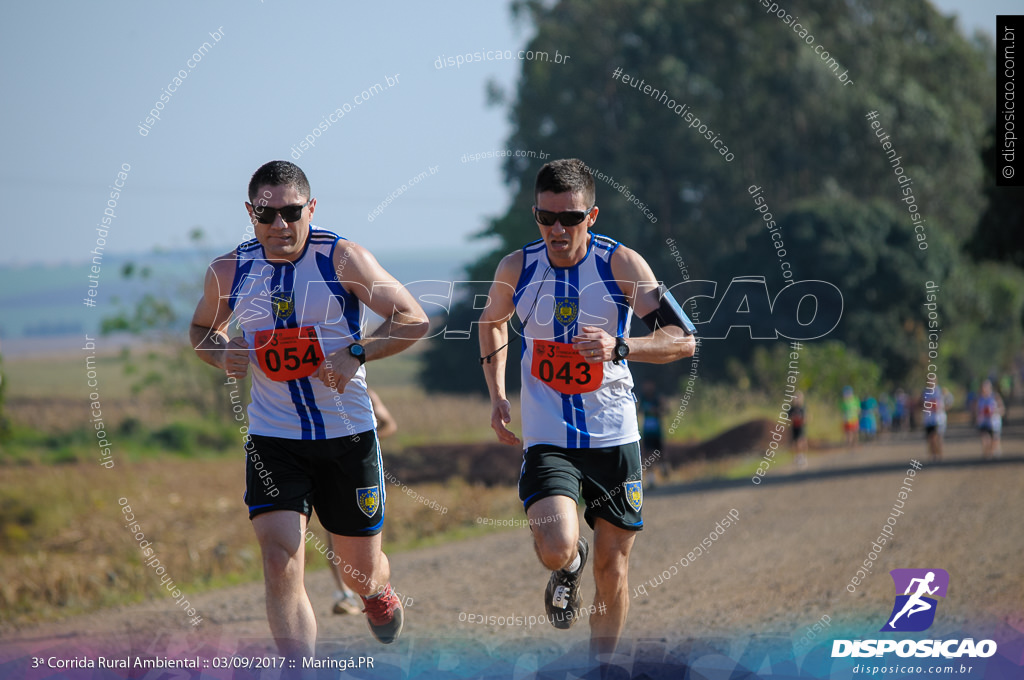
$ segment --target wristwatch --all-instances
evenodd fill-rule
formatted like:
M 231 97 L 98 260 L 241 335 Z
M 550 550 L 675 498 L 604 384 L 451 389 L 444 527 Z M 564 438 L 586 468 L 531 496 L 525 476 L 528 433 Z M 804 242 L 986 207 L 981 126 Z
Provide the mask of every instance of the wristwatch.
M 624 338 L 619 335 L 616 339 L 616 343 L 613 352 L 613 363 L 618 365 L 629 355 L 630 349 Z
M 361 365 L 365 364 L 366 360 L 365 351 L 364 347 L 358 343 L 353 343 L 348 348 L 350 354 L 358 359 Z

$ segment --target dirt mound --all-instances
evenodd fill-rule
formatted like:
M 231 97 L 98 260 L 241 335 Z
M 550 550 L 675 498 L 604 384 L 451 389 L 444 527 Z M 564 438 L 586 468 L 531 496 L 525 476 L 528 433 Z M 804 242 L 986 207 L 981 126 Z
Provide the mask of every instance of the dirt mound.
M 489 486 L 513 484 L 517 482 L 522 461 L 522 451 L 517 447 L 496 443 L 490 444 L 471 444 L 429 445 L 408 447 L 400 453 L 384 454 L 385 466 L 389 473 L 407 485 L 427 482 L 443 482 L 456 478 Z
M 408 447 L 404 451 L 385 455 L 386 467 L 390 474 L 407 484 L 430 482 L 443 482 L 456 478 L 489 486 L 514 484 L 518 478 L 522 460 L 520 448 L 493 443 L 486 444 L 432 445 Z M 707 441 L 687 445 L 671 444 L 664 447 L 663 458 L 669 466 L 674 467 L 697 460 L 710 460 L 745 454 L 764 448 L 767 444 L 772 424 L 769 420 L 754 420 L 737 426 Z
M 699 460 L 713 460 L 738 455 L 748 454 L 765 448 L 769 440 L 769 434 L 772 428 L 772 421 L 760 419 L 740 424 L 711 439 L 694 444 L 665 446 L 665 460 L 673 467 Z

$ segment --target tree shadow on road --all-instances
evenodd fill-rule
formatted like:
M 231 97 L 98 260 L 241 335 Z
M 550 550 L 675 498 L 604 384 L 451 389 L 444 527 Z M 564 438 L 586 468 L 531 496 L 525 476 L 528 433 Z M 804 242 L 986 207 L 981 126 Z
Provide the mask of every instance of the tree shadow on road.
M 895 461 L 891 463 L 846 466 L 815 471 L 803 471 L 786 474 L 769 474 L 761 478 L 761 484 L 754 485 L 748 477 L 736 479 L 713 479 L 675 484 L 666 484 L 643 492 L 650 497 L 676 495 L 741 488 L 745 486 L 768 486 L 811 483 L 829 479 L 872 475 L 907 471 L 908 465 L 907 461 Z M 1002 467 L 1008 469 L 1012 466 L 1024 465 L 1024 456 L 1005 456 L 994 460 L 972 459 L 958 459 L 923 463 L 922 469 L 932 470 L 972 468 L 977 467 Z

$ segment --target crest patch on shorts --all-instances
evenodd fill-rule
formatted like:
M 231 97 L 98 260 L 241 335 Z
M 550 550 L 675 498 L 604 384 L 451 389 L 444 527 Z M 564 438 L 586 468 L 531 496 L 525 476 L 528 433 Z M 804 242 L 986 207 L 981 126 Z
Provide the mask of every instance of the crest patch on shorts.
M 373 517 L 376 513 L 380 504 L 380 490 L 378 486 L 359 488 L 356 489 L 357 504 L 362 512 L 368 517 Z
M 626 499 L 632 508 L 637 511 L 640 511 L 643 499 L 642 486 L 642 481 L 630 481 L 624 483 Z

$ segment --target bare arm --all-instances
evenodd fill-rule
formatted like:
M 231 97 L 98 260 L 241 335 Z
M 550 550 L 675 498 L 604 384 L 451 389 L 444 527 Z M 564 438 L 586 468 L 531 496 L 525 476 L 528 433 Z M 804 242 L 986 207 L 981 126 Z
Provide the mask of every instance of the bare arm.
M 376 360 L 401 352 L 426 334 L 429 322 L 421 307 L 411 294 L 381 266 L 369 251 L 355 243 L 347 243 L 344 248 L 335 248 L 334 263 L 335 271 L 342 271 L 342 285 L 370 309 L 384 318 L 383 323 L 359 342 L 364 348 L 366 361 Z M 359 368 L 359 360 L 352 356 L 347 347 L 329 355 L 321 365 L 317 375 L 324 384 L 343 392 L 346 385 Z
M 611 265 L 613 275 L 617 281 L 627 285 L 622 286 L 635 315 L 642 318 L 659 307 L 658 283 L 648 263 L 636 252 L 624 246 L 620 246 L 612 256 Z M 647 336 L 628 338 L 629 361 L 663 364 L 694 355 L 695 347 L 695 338 L 676 325 L 662 326 Z M 598 327 L 584 326 L 574 340 L 574 348 L 582 353 L 587 360 L 594 363 L 614 360 L 615 338 Z
M 190 340 L 195 351 L 203 361 L 226 372 L 229 377 L 243 378 L 246 374 L 249 361 L 247 344 L 241 336 L 231 339 L 227 332 L 232 313 L 228 303 L 229 289 L 234 276 L 236 261 L 233 251 L 215 260 L 208 269 L 205 277 L 203 293 L 195 310 L 189 331 Z
M 377 435 L 379 439 L 383 439 L 395 434 L 398 430 L 396 422 L 392 415 L 376 392 L 371 389 L 367 389 L 368 393 L 377 422 Z
M 521 445 L 521 440 L 505 426 L 511 421 L 511 407 L 505 391 L 505 377 L 507 348 L 501 349 L 508 343 L 508 332 L 507 323 L 515 311 L 513 298 L 515 287 L 522 265 L 523 252 L 517 251 L 503 258 L 498 267 L 489 294 L 489 302 L 482 312 L 479 321 L 480 357 L 492 356 L 482 364 L 492 406 L 491 425 L 502 444 Z

